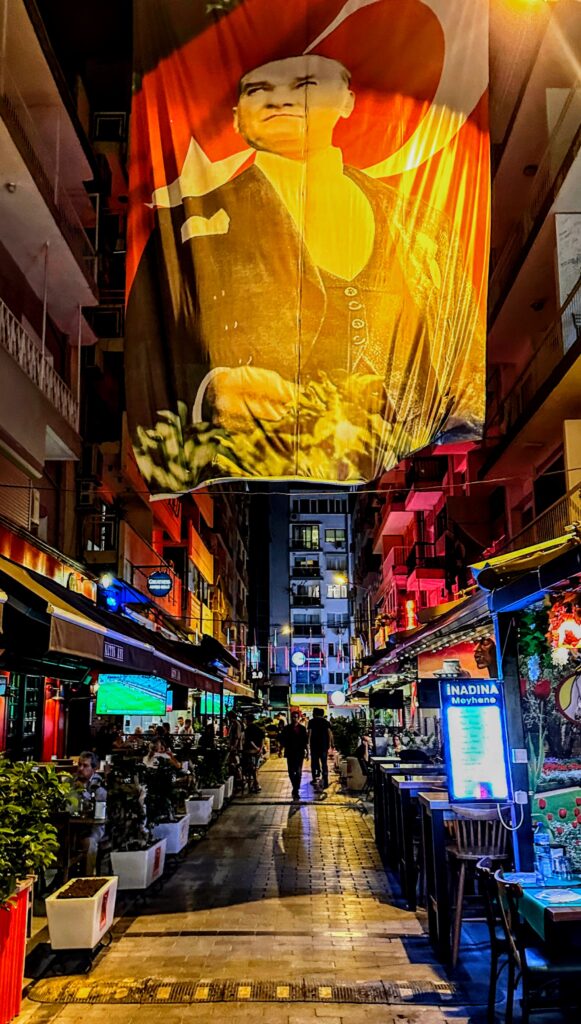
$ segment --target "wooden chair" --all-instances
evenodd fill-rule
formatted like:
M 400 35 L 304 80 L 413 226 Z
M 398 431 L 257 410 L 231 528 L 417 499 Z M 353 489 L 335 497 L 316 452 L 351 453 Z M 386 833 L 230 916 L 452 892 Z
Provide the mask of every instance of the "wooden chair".
M 512 1024 L 514 1008 L 514 998 L 519 979 L 522 984 L 522 1005 L 521 1018 L 522 1024 L 529 1024 L 531 1011 L 546 1012 L 550 1008 L 546 1002 L 534 1006 L 535 996 L 549 988 L 555 988 L 563 982 L 567 981 L 568 993 L 577 992 L 581 974 L 581 964 L 578 954 L 553 960 L 543 948 L 532 943 L 519 914 L 519 902 L 523 895 L 522 887 L 516 883 L 509 883 L 503 877 L 501 870 L 497 870 L 494 876 L 497 886 L 501 922 L 507 945 L 509 957 L 505 1024 Z M 567 1019 L 579 1020 L 579 1012 Z M 564 1002 L 562 998 L 556 1001 L 563 1007 Z
M 493 860 L 489 857 L 485 857 L 476 863 L 476 875 L 479 891 L 484 898 L 485 914 L 489 933 L 490 949 L 490 971 L 487 1016 L 487 1020 L 492 1023 L 495 1019 L 496 996 L 498 981 L 503 970 L 510 966 L 510 956 L 509 945 L 503 929 L 501 912 L 498 902 L 498 889 L 493 870 Z
M 457 964 L 460 941 L 467 870 L 471 867 L 475 868 L 478 861 L 485 857 L 490 858 L 497 867 L 509 858 L 508 847 L 509 832 L 500 818 L 498 808 L 470 808 L 452 806 L 455 816 L 450 823 L 454 843 L 448 847 L 448 855 L 455 863 L 458 869 L 458 881 L 455 904 L 452 949 L 452 967 Z

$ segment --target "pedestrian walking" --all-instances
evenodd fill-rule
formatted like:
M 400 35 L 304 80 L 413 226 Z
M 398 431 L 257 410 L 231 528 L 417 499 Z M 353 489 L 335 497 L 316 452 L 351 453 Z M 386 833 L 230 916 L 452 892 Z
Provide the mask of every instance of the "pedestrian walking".
M 333 736 L 331 728 L 322 708 L 315 708 L 308 727 L 308 732 L 311 760 L 311 768 L 313 785 L 317 784 L 319 776 L 321 777 L 323 788 L 327 788 L 329 784 L 328 769 L 328 756 L 329 750 L 333 745 Z
M 294 710 L 291 714 L 291 722 L 284 727 L 280 734 L 280 747 L 286 757 L 288 774 L 292 787 L 292 799 L 298 799 L 300 794 L 300 786 L 303 764 L 308 745 L 308 734 L 306 728 L 300 723 L 300 713 Z

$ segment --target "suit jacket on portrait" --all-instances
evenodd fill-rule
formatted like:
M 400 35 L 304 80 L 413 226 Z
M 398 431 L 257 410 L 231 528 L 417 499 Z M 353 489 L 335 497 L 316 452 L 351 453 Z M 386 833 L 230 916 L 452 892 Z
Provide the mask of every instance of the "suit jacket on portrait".
M 334 341 L 324 335 L 327 298 L 323 278 L 302 242 L 292 218 L 262 172 L 253 166 L 207 196 L 184 199 L 183 208 L 157 210 L 155 228 L 144 252 L 128 300 L 126 334 L 126 375 L 132 428 L 153 426 L 157 412 L 185 403 L 190 415 L 201 383 L 213 367 L 249 365 L 276 371 L 288 380 L 295 380 L 299 364 L 303 374 L 345 369 L 347 338 Z M 374 324 L 376 363 L 381 362 L 387 385 L 399 359 L 400 390 L 410 376 L 406 366 L 413 346 L 424 346 L 420 361 L 437 379 L 443 409 L 452 389 L 459 406 L 458 421 L 469 409 L 477 432 L 483 340 L 476 330 L 476 308 L 470 287 L 463 274 L 459 245 L 445 218 L 438 212 L 355 169 L 344 168 L 373 205 L 376 223 L 376 251 L 381 237 L 381 252 L 374 255 L 375 276 L 369 285 L 370 296 L 376 295 L 382 323 Z M 470 368 L 461 380 L 457 372 L 460 356 Z

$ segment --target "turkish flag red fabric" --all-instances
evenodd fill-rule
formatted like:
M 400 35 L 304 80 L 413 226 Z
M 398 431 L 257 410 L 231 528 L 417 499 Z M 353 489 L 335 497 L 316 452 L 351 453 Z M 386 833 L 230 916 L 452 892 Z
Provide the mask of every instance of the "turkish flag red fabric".
M 489 150 L 487 116 L 487 0 L 296 0 L 291 4 L 260 0 L 141 0 L 135 7 L 135 82 L 131 136 L 126 353 L 128 414 L 138 464 L 154 495 L 180 493 L 217 479 L 289 479 L 354 484 L 370 480 L 405 456 L 431 443 L 479 438 L 484 414 L 485 313 L 489 226 Z

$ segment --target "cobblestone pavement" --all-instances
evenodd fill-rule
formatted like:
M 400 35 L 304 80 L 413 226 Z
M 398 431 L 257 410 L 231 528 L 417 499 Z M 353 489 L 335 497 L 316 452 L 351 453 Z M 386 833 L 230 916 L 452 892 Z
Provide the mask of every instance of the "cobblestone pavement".
M 292 804 L 284 761 L 272 757 L 261 772 L 262 793 L 235 800 L 164 886 L 163 891 L 119 921 L 113 943 L 98 959 L 87 981 L 153 978 L 198 982 L 201 986 L 227 979 L 238 984 L 236 1001 L 187 1005 L 63 1005 L 26 1002 L 21 1020 L 39 1024 L 56 1019 L 60 1024 L 81 1020 L 86 1024 L 148 1022 L 217 1021 L 248 1022 L 346 1024 L 440 1024 L 451 1019 L 459 1023 L 477 1019 L 457 1007 L 388 1005 L 355 1005 L 343 1002 L 243 1002 L 253 983 L 275 982 L 281 987 L 299 981 L 317 986 L 320 993 L 329 995 L 336 984 L 446 982 L 445 972 L 431 957 L 421 918 L 396 906 L 374 844 L 372 817 L 358 800 L 339 793 L 335 782 L 322 798 L 315 796 L 305 771 L 299 804 Z

